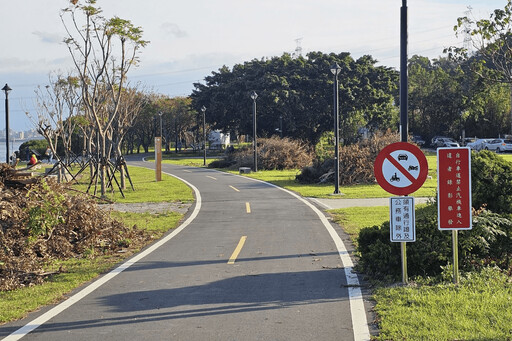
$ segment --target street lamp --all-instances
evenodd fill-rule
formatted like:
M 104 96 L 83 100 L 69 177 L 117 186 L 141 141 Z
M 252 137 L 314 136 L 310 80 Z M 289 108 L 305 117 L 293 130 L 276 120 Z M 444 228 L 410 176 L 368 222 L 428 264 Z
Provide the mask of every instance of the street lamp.
M 252 90 L 250 97 L 252 98 L 253 102 L 253 141 L 254 167 L 254 171 L 257 172 L 258 171 L 257 162 L 257 144 L 256 123 L 256 100 L 258 96 L 256 92 Z
M 8 98 L 8 94 L 12 89 L 8 86 L 7 82 L 4 87 L 2 89 L 5 93 L 6 98 L 5 99 L 5 111 L 6 131 L 6 163 L 9 164 L 9 111 Z
M 202 105 L 201 109 L 203 121 L 203 160 L 203 165 L 206 166 L 206 138 L 205 121 L 205 117 L 206 107 Z
M 334 103 L 333 107 L 334 115 L 334 122 L 335 144 L 335 154 L 334 158 L 335 162 L 335 189 L 334 194 L 340 194 L 339 187 L 339 109 L 338 92 L 339 88 L 338 83 L 338 75 L 341 71 L 341 67 L 336 63 L 331 66 L 330 70 L 334 76 L 334 90 L 333 88 L 334 96 Z

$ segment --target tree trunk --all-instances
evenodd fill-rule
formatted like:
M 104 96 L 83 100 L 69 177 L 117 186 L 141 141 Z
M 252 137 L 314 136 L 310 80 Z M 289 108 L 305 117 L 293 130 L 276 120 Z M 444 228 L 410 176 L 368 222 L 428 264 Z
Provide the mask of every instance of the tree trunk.
M 104 133 L 102 137 L 101 135 L 101 143 L 100 164 L 100 174 L 101 188 L 101 196 L 103 199 L 106 195 L 106 176 L 107 172 L 106 169 L 107 165 L 106 150 L 106 137 Z

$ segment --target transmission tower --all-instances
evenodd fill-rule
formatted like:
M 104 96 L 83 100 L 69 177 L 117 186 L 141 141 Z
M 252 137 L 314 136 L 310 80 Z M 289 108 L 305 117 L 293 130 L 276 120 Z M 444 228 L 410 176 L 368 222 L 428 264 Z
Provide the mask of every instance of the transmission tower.
M 303 38 L 298 38 L 296 39 L 295 40 L 296 44 L 296 48 L 293 54 L 292 55 L 293 58 L 297 58 L 301 56 L 302 56 L 302 47 L 301 45 Z
M 468 54 L 471 54 L 472 47 L 471 30 L 469 19 L 464 22 L 463 31 L 464 37 L 463 46 L 465 50 L 466 50 Z M 464 13 L 467 19 L 472 13 L 472 7 L 467 5 L 467 9 Z

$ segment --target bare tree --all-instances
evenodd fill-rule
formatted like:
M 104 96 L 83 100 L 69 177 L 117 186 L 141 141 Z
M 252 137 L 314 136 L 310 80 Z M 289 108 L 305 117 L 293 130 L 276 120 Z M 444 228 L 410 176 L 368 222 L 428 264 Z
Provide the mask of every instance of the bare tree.
M 80 95 L 78 92 L 78 87 L 77 78 L 70 75 L 64 76 L 61 74 L 49 75 L 49 84 L 43 88 L 39 86 L 36 90 L 37 114 L 37 118 L 32 117 L 29 113 L 27 113 L 37 130 L 45 139 L 60 169 L 62 167 L 68 169 L 70 157 L 72 137 L 74 131 L 76 127 L 76 122 L 74 118 L 79 110 L 80 100 Z M 64 160 L 58 153 L 58 144 L 60 140 L 64 148 Z
M 142 39 L 142 29 L 133 25 L 130 21 L 115 17 L 108 19 L 102 16 L 100 7 L 96 7 L 96 0 L 71 0 L 69 7 L 62 10 L 61 19 L 67 33 L 66 43 L 78 75 L 82 92 L 82 100 L 85 113 L 94 125 L 99 142 L 97 149 L 99 155 L 98 166 L 98 171 L 101 183 L 101 195 L 105 196 L 107 183 L 108 156 L 107 133 L 119 118 L 119 111 L 123 97 L 123 92 L 127 85 L 127 74 L 131 67 L 138 63 L 138 53 L 148 42 Z
M 109 140 L 111 141 L 112 147 L 116 161 L 115 167 L 120 173 L 120 183 L 121 189 L 126 189 L 125 177 L 127 170 L 124 158 L 122 154 L 122 146 L 124 138 L 128 131 L 133 125 L 142 108 L 146 102 L 146 99 L 143 93 L 139 92 L 136 88 L 125 88 L 122 94 L 123 99 L 120 103 L 118 111 L 118 118 L 111 127 L 107 134 Z

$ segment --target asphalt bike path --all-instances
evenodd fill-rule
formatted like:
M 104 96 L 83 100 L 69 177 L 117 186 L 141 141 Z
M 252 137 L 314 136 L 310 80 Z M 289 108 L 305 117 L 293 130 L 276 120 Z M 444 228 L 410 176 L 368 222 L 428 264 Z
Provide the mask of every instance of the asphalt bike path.
M 163 164 L 162 170 L 187 182 L 195 191 L 196 201 L 183 225 L 171 232 L 162 240 L 91 284 L 77 290 L 74 296 L 59 305 L 47 307 L 23 320 L 0 327 L 0 337 L 8 336 L 4 340 L 139 340 L 362 340 L 369 339 L 366 315 L 357 278 L 351 271 L 352 263 L 337 233 L 320 211 L 303 199 L 272 185 L 243 177 L 207 169 Z M 128 162 L 132 165 L 153 168 L 154 163 Z

